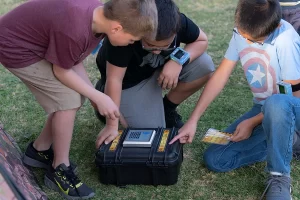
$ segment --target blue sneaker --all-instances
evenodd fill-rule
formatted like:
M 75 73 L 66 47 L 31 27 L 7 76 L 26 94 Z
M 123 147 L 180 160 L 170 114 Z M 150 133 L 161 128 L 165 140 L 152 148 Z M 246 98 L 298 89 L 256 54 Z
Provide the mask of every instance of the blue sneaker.
M 268 178 L 266 188 L 260 200 L 262 200 L 266 195 L 266 200 L 292 200 L 291 191 L 291 178 L 286 176 L 270 175 Z

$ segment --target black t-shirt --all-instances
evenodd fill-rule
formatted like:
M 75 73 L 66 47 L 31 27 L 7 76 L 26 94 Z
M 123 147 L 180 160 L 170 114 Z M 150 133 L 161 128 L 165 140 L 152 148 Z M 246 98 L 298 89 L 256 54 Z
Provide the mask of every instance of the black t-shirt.
M 124 47 L 118 46 L 112 46 L 108 39 L 105 38 L 102 46 L 97 56 L 96 62 L 101 74 L 102 81 L 106 82 L 106 61 L 116 66 L 120 67 L 127 68 L 123 81 L 122 89 L 126 89 L 132 87 L 136 85 L 142 81 L 148 78 L 154 73 L 157 68 L 162 67 L 169 58 L 172 51 L 163 51 L 159 54 L 154 54 L 150 52 L 143 49 L 140 40 L 134 43 Z M 188 44 L 196 41 L 199 36 L 200 32 L 198 26 L 183 14 L 181 15 L 180 29 L 176 36 L 176 38 L 170 46 L 176 45 L 178 47 L 182 43 Z

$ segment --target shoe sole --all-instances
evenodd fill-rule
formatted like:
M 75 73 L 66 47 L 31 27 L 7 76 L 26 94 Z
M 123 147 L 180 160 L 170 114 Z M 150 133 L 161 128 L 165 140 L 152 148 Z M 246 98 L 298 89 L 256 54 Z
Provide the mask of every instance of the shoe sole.
M 75 197 L 67 195 L 62 191 L 61 190 L 56 184 L 57 183 L 55 183 L 45 175 L 44 178 L 44 183 L 48 188 L 60 193 L 65 199 L 70 200 L 87 199 L 91 198 L 95 196 L 95 193 L 94 192 L 87 196 L 79 197 Z
M 290 199 L 288 200 L 293 200 L 292 195 L 292 188 L 290 186 Z
M 52 166 L 46 164 L 37 160 L 33 159 L 29 157 L 24 154 L 23 159 L 23 163 L 29 166 L 33 167 L 42 168 L 48 170 L 50 170 Z M 76 175 L 77 171 L 77 165 L 76 168 L 73 169 L 73 171 Z
M 48 170 L 50 170 L 51 166 L 48 165 L 42 162 L 36 160 L 29 157 L 24 154 L 23 159 L 23 163 L 29 166 L 33 167 L 42 168 Z

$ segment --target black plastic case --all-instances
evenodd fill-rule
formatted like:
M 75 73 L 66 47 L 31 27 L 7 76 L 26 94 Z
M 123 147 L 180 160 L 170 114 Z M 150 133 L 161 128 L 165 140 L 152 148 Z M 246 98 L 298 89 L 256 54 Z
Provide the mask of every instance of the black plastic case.
M 155 129 L 146 129 L 149 130 L 156 130 L 156 134 L 151 147 L 123 147 L 122 144 L 129 130 L 140 130 L 138 129 L 127 129 L 119 131 L 119 136 L 111 143 L 106 145 L 102 145 L 96 153 L 95 161 L 97 166 L 99 169 L 100 182 L 106 184 L 114 184 L 119 186 L 123 186 L 128 184 L 132 184 L 136 185 L 140 184 L 147 185 L 171 185 L 177 182 L 181 164 L 183 160 L 183 146 L 177 141 L 171 145 L 168 144 L 171 139 L 176 135 L 177 135 L 178 129 L 168 129 L 159 128 Z

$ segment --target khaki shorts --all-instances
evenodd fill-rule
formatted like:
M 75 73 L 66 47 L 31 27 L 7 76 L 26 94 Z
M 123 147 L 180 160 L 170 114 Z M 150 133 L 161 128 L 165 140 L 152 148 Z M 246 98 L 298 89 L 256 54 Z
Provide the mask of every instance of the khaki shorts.
M 49 114 L 53 113 L 57 111 L 75 109 L 81 107 L 84 102 L 85 97 L 81 95 L 75 91 L 69 88 L 62 83 L 57 79 L 53 73 L 52 64 L 45 60 L 42 60 L 38 62 L 27 67 L 21 68 L 6 68 L 21 80 L 29 89 L 32 92 L 36 99 L 46 112 Z

